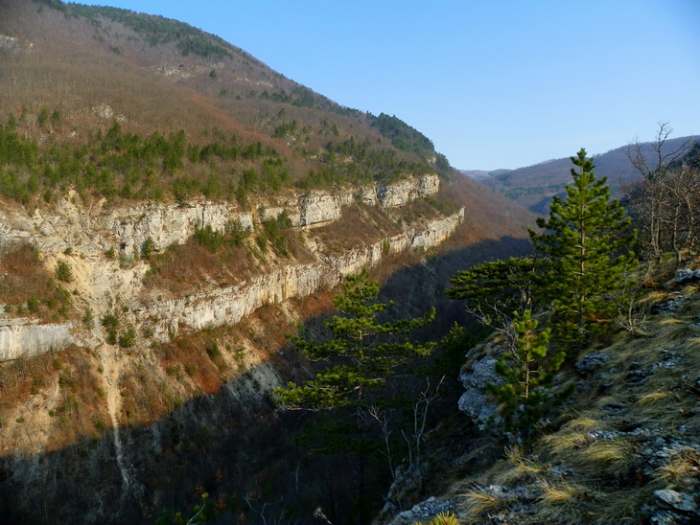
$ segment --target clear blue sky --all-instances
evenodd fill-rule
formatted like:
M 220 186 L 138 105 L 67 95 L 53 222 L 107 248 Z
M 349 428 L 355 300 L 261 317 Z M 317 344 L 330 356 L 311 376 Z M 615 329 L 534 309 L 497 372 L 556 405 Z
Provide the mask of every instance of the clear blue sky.
M 397 115 L 429 136 L 456 167 L 476 169 L 510 168 L 572 154 L 581 146 L 596 154 L 638 138 L 650 139 L 658 121 L 670 121 L 676 136 L 700 133 L 700 0 L 511 0 L 369 0 L 206 0 L 104 0 L 97 2 L 176 18 L 219 35 L 257 57 L 278 71 L 349 107 Z

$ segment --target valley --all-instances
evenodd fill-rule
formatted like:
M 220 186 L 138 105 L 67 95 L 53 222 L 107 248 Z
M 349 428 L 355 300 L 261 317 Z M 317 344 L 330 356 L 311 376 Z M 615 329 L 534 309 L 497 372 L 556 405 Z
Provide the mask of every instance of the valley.
M 457 170 L 428 136 L 383 107 L 374 113 L 345 106 L 288 77 L 228 40 L 179 20 L 117 8 L 50 0 L 0 0 L 0 524 L 315 525 L 597 524 L 690 525 L 700 518 L 699 311 L 700 169 L 696 134 L 676 139 L 663 123 L 656 142 L 638 144 L 635 166 L 626 146 L 592 157 L 583 148 L 574 156 L 512 170 Z M 425 79 L 418 69 L 443 57 L 417 54 L 402 78 L 403 50 L 380 67 L 372 61 L 393 45 L 414 45 L 405 37 L 383 40 L 374 49 L 354 40 L 369 96 L 383 82 L 394 81 L 391 101 L 420 109 L 421 96 L 442 98 L 445 123 L 474 97 L 448 101 L 441 90 L 449 76 Z M 334 21 L 333 45 L 360 30 Z M 436 34 L 431 25 L 429 50 L 466 34 Z M 477 141 L 459 147 L 478 158 L 492 149 Z M 235 7 L 195 7 L 213 18 Z M 479 92 L 481 79 L 463 90 Z M 244 37 L 249 29 L 230 22 Z M 413 31 L 425 31 L 423 16 Z

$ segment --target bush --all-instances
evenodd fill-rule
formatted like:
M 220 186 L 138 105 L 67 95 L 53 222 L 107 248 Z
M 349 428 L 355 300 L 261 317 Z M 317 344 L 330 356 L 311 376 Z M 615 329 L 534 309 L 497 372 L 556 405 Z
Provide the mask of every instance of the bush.
M 102 326 L 108 329 L 112 328 L 116 329 L 119 325 L 119 320 L 114 314 L 110 313 L 104 315 L 101 320 Z
M 83 323 L 84 324 L 86 328 L 91 329 L 94 327 L 94 319 L 92 311 L 90 308 L 87 308 L 82 319 Z
M 194 238 L 196 242 L 211 252 L 217 252 L 224 244 L 226 239 L 223 233 L 215 231 L 210 225 L 207 225 L 203 228 L 197 228 L 194 235 Z
M 60 281 L 68 283 L 73 280 L 73 276 L 71 267 L 64 261 L 59 261 L 56 268 L 56 278 Z
M 240 246 L 244 240 L 248 235 L 249 231 L 243 227 L 239 220 L 231 220 L 226 226 L 226 234 L 229 241 L 232 246 Z
M 285 231 L 291 227 L 291 221 L 285 211 L 279 215 L 276 219 L 271 219 L 263 222 L 264 236 L 259 236 L 256 240 L 261 249 L 263 249 L 268 240 L 272 245 L 273 249 L 277 255 L 284 256 L 288 255 L 288 244 Z
M 154 241 L 149 237 L 142 243 L 141 248 L 141 257 L 144 259 L 148 259 L 152 254 L 155 248 Z
M 37 313 L 39 310 L 39 302 L 36 297 L 32 297 L 27 300 L 27 310 L 31 313 Z
M 44 127 L 49 118 L 48 109 L 46 108 L 41 108 L 41 109 L 37 117 L 37 123 L 40 127 Z
M 221 357 L 221 352 L 216 342 L 214 341 L 209 341 L 206 346 L 205 350 L 210 359 L 213 361 Z
M 129 327 L 128 329 L 119 336 L 118 343 L 121 348 L 129 348 L 133 346 L 136 338 L 136 334 L 133 327 Z
M 117 339 L 117 333 L 115 329 L 108 329 L 107 334 L 107 336 L 106 340 L 108 344 L 113 345 L 117 344 L 118 340 Z

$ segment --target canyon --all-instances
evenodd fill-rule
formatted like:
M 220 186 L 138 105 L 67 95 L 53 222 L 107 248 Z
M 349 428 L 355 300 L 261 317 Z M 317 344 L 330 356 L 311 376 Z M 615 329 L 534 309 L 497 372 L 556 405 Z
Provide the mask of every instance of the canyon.
M 147 203 L 105 210 L 103 201 L 86 208 L 75 192 L 69 192 L 53 210 L 35 210 L 30 216 L 17 208 L 0 210 L 0 246 L 7 250 L 21 242 L 35 246 L 48 268 L 54 268 L 60 260 L 70 265 L 75 275 L 72 291 L 90 311 L 101 317 L 112 309 L 117 302 L 125 308 L 125 320 L 140 331 L 147 330 L 159 341 L 165 341 L 174 336 L 182 326 L 197 330 L 235 323 L 265 304 L 275 304 L 294 297 L 304 297 L 322 289 L 334 288 L 343 276 L 377 265 L 384 256 L 410 249 L 429 249 L 446 240 L 464 218 L 464 209 L 447 216 L 404 226 L 400 233 L 338 253 L 325 253 L 319 242 L 310 242 L 315 261 L 311 263 L 287 261 L 240 284 L 167 300 L 141 301 L 142 280 L 148 269 L 148 263 L 139 259 L 140 248 L 148 241 L 159 251 L 184 243 L 199 229 L 208 228 L 221 233 L 232 221 L 252 232 L 261 227 L 262 222 L 286 213 L 293 228 L 308 229 L 341 220 L 343 209 L 356 201 L 384 208 L 397 208 L 439 192 L 439 178 L 435 175 L 425 175 L 386 185 L 345 189 L 337 192 L 315 191 L 297 194 L 290 192 L 271 200 L 254 203 L 250 212 L 234 205 L 209 202 L 170 204 Z M 0 357 L 10 359 L 60 349 L 76 342 L 89 346 L 103 342 L 99 325 L 91 331 L 71 335 L 71 323 L 44 324 L 34 321 L 0 317 Z M 120 256 L 110 258 L 105 255 L 110 249 Z M 134 262 L 124 268 L 124 259 Z

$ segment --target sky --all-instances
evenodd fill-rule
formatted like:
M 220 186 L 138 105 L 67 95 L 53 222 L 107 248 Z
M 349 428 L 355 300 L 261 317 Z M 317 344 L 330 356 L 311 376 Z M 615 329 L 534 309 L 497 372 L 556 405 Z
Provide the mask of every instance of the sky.
M 103 0 L 83 3 L 110 5 L 175 18 L 220 36 L 258 58 L 277 71 L 347 106 L 374 113 L 394 114 L 426 134 L 455 167 L 466 169 L 513 168 L 573 154 L 582 146 L 592 153 L 601 153 L 634 140 L 651 140 L 658 122 L 670 122 L 676 137 L 700 133 L 700 0 L 434 0 L 430 1 L 398 0 Z

